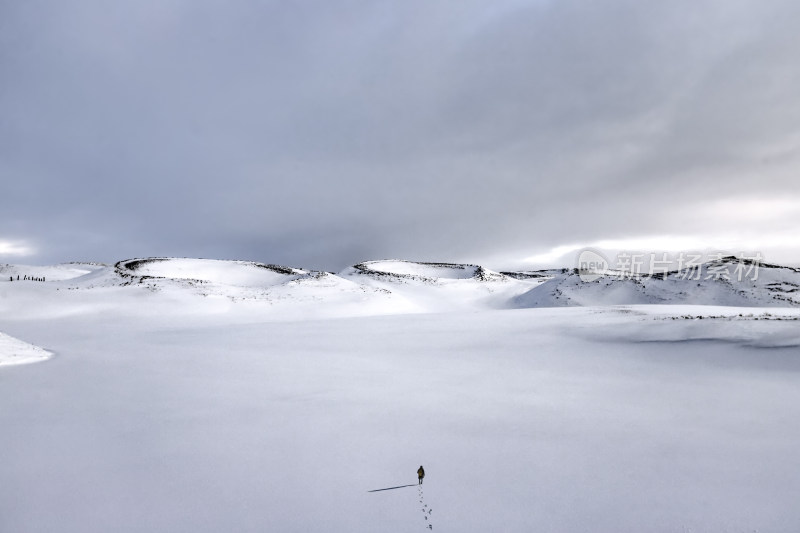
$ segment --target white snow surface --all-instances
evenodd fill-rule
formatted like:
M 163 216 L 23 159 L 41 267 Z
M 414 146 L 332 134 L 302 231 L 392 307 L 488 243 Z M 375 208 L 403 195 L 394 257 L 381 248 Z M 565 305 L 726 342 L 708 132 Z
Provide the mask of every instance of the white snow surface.
M 0 333 L 0 366 L 6 366 L 31 363 L 44 361 L 50 358 L 53 354 L 39 347 L 30 344 L 2 333 Z
M 619 296 L 603 296 L 603 282 L 578 286 L 567 272 L 544 278 L 517 279 L 489 272 L 460 277 L 460 269 L 394 261 L 332 274 L 296 269 L 277 271 L 250 263 L 162 259 L 138 266 L 41 267 L 43 271 L 86 270 L 43 282 L 0 282 L 0 355 L 9 353 L 4 346 L 44 346 L 60 355 L 46 364 L 0 369 L 0 422 L 3 454 L 0 471 L 0 531 L 81 533 L 161 531 L 406 532 L 433 526 L 433 531 L 658 532 L 795 532 L 799 523 L 800 446 L 800 310 L 792 305 L 793 271 L 775 270 L 735 301 L 725 296 L 738 293 L 710 280 L 697 287 L 670 280 L 647 280 L 639 287 L 622 280 Z M 416 487 L 369 493 L 376 489 L 415 483 L 418 465 L 425 465 L 424 503 L 432 512 L 425 521 Z M 695 306 L 694 298 L 719 304 Z

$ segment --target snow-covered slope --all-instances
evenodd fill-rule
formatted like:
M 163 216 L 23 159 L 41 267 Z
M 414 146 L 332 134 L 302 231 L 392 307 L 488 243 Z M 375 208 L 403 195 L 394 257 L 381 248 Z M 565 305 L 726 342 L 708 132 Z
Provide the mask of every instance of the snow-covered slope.
M 53 354 L 41 348 L 4 334 L 0 332 L 0 366 L 24 364 L 44 361 L 50 358 Z
M 402 297 L 408 304 L 409 308 L 419 312 L 440 312 L 454 310 L 497 308 L 507 308 L 514 297 L 520 295 L 541 283 L 543 278 L 518 279 L 494 272 L 478 265 L 446 263 L 432 263 L 397 260 L 366 261 L 343 271 L 340 275 L 361 285 L 377 288 Z
M 576 271 L 565 271 L 513 300 L 518 307 L 587 306 L 650 304 L 681 304 L 761 307 L 787 307 L 800 306 L 800 272 L 793 268 L 766 264 L 754 265 L 731 257 L 727 257 L 706 263 L 694 270 L 686 269 L 659 275 L 643 275 L 635 277 L 622 277 L 613 273 L 606 274 L 593 281 L 584 281 Z
M 17 280 L 22 281 L 29 280 L 60 281 L 74 279 L 78 278 L 102 269 L 107 268 L 107 266 L 99 263 L 68 263 L 51 266 L 10 265 L 8 264 L 0 265 L 0 281 L 6 281 Z

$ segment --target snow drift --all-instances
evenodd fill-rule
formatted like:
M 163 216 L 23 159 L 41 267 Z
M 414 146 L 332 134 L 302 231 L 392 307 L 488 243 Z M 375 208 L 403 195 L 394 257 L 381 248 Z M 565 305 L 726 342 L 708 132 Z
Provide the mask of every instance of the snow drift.
M 50 358 L 53 354 L 37 346 L 25 342 L 2 333 L 0 333 L 0 366 L 5 366 L 25 364 L 44 361 Z

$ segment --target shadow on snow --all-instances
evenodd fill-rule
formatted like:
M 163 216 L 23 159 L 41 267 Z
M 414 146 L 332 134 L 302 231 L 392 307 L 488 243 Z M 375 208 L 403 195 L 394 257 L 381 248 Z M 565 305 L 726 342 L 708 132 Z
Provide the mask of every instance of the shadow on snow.
M 410 485 L 405 485 L 386 488 L 378 489 L 367 491 L 368 492 L 377 492 L 382 491 L 391 490 L 408 487 L 416 486 L 419 484 L 408 484 Z

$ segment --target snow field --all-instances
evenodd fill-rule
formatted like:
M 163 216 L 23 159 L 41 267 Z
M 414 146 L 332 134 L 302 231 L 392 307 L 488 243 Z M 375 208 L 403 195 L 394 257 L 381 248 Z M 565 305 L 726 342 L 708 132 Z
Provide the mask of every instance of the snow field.
M 431 277 L 430 264 L 398 278 L 350 269 L 337 275 L 296 270 L 286 275 L 247 263 L 165 259 L 141 264 L 150 269 L 122 277 L 111 267 L 93 265 L 62 279 L 49 275 L 47 283 L 0 282 L 0 359 L 41 356 L 45 345 L 60 355 L 47 364 L 0 370 L 0 421 L 3 455 L 0 468 L 0 531 L 88 533 L 158 531 L 220 532 L 413 531 L 435 523 L 436 531 L 502 531 L 795 532 L 800 519 L 796 503 L 800 405 L 800 311 L 772 295 L 793 299 L 793 271 L 773 269 L 744 301 L 749 307 L 690 305 L 678 280 L 619 281 L 621 306 L 514 308 L 566 295 L 574 304 L 617 301 L 567 273 L 555 277 L 557 292 L 540 279 Z M 730 285 L 710 282 L 701 288 L 702 302 L 729 302 Z M 425 495 L 411 488 L 373 493 L 369 489 L 415 483 L 418 465 L 426 466 Z M 786 307 L 752 307 L 762 302 Z
M 624 309 L 538 309 L 214 325 L 213 313 L 203 320 L 180 314 L 178 305 L 171 315 L 141 315 L 63 316 L 47 320 L 47 327 L 34 320 L 3 321 L 3 327 L 15 336 L 58 349 L 61 358 L 2 376 L 0 422 L 4 428 L 4 461 L 0 462 L 0 514 L 4 531 L 43 531 L 411 531 L 424 529 L 418 494 L 412 489 L 367 494 L 369 489 L 415 482 L 418 464 L 426 465 L 425 503 L 434 509 L 437 531 L 476 531 L 793 531 L 800 518 L 795 499 L 800 483 L 791 466 L 799 460 L 800 390 L 796 346 L 763 350 L 753 345 L 796 327 L 792 321 L 754 321 L 746 344 L 715 330 L 714 320 L 705 320 L 706 340 L 675 342 L 673 334 L 690 321 L 672 321 Z M 626 340 L 610 338 L 608 332 L 627 327 Z

